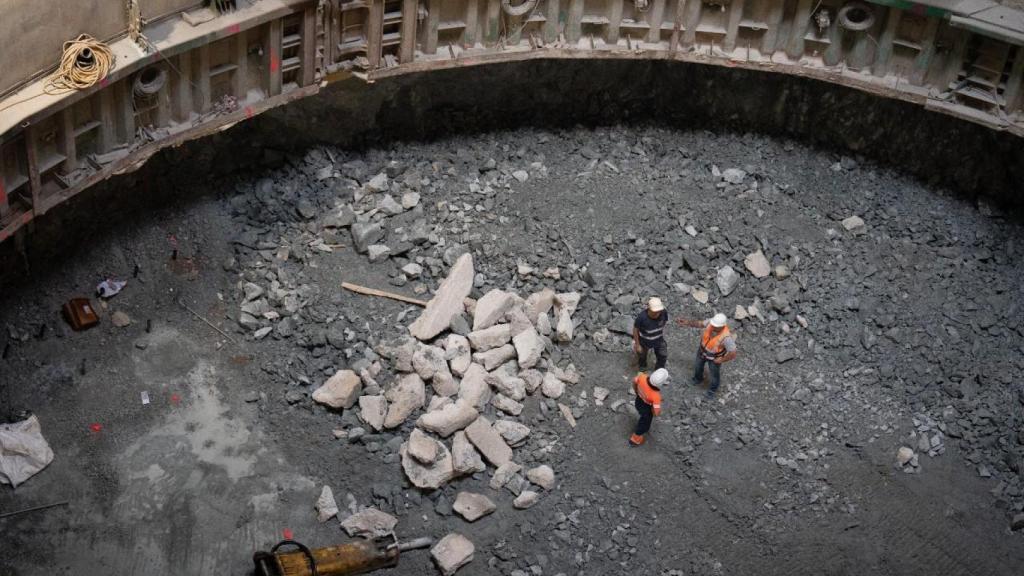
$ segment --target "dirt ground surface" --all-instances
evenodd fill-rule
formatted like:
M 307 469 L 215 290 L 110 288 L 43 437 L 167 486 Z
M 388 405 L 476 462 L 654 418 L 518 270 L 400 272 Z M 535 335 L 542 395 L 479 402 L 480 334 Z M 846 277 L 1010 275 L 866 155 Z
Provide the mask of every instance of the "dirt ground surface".
M 762 136 L 636 128 L 578 129 L 561 132 L 521 130 L 357 153 L 325 147 L 268 159 L 266 171 L 211 181 L 188 201 L 149 210 L 88 238 L 61 258 L 32 263 L 32 278 L 9 280 L 0 305 L 0 423 L 37 415 L 56 456 L 52 464 L 19 488 L 0 487 L 0 513 L 66 500 L 67 506 L 0 519 L 0 574 L 250 574 L 252 554 L 289 535 L 313 547 L 344 542 L 337 518 L 320 524 L 313 507 L 323 485 L 330 486 L 346 517 L 346 499 L 396 515 L 401 539 L 461 532 L 475 544 L 474 558 L 458 574 L 728 574 L 1016 575 L 1024 563 L 1024 534 L 1016 525 L 1024 508 L 1024 341 L 1021 225 L 987 204 L 974 205 L 876 164 Z M 475 258 L 474 299 L 497 287 L 526 296 L 544 287 L 581 294 L 572 342 L 548 344 L 550 366 L 575 366 L 583 378 L 561 397 L 579 422 L 574 429 L 541 392 L 525 397 L 519 421 L 532 430 L 513 458 L 526 467 L 548 464 L 557 483 L 526 511 L 513 508 L 513 490 L 489 488 L 493 467 L 431 491 L 416 490 L 405 477 L 397 451 L 416 421 L 376 433 L 352 410 L 328 410 L 310 396 L 336 370 L 382 368 L 375 380 L 388 390 L 398 369 L 376 351 L 405 335 L 418 307 L 342 291 L 343 280 L 428 299 L 456 257 L 467 251 Z M 630 321 L 650 295 L 663 296 L 672 319 L 728 314 L 740 357 L 723 367 L 723 388 L 713 401 L 690 382 L 698 331 L 670 326 L 668 367 L 674 376 L 647 445 L 634 449 L 625 442 L 636 420 L 629 383 L 636 370 L 629 348 Z M 92 295 L 99 280 L 128 279 L 125 290 L 100 305 L 101 325 L 77 334 L 58 315 L 67 298 Z M 458 491 L 486 493 L 498 510 L 470 524 L 451 511 Z M 438 574 L 427 551 L 413 551 L 387 574 Z M 375 262 L 355 250 L 353 219 L 382 225 L 372 243 Z M 744 262 L 760 250 L 772 270 L 759 279 Z M 738 278 L 727 291 L 716 280 L 728 265 Z M 915 451 L 913 461 L 898 465 L 896 451 L 905 446 Z M 129 315 L 129 326 L 112 325 L 115 310 Z M 611 390 L 602 404 L 595 401 L 594 387 Z M 241 312 L 258 301 L 261 314 Z

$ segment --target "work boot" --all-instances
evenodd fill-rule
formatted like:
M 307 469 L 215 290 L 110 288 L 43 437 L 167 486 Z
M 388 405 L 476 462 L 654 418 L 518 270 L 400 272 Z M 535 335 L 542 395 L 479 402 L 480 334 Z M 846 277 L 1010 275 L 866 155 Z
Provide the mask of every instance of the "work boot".
M 716 391 L 710 390 L 710 389 L 706 391 L 705 395 L 706 399 L 710 400 L 714 400 L 716 397 Z
M 634 447 L 642 445 L 645 441 L 645 437 L 641 435 L 632 434 L 629 439 L 629 445 Z

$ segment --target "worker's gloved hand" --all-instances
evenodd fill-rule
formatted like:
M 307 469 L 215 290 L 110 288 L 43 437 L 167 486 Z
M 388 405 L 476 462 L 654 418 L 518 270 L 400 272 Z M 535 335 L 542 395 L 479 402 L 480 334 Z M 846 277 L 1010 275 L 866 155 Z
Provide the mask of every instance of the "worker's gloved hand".
M 633 351 L 638 354 L 641 352 L 641 347 L 639 343 L 635 341 L 633 343 Z

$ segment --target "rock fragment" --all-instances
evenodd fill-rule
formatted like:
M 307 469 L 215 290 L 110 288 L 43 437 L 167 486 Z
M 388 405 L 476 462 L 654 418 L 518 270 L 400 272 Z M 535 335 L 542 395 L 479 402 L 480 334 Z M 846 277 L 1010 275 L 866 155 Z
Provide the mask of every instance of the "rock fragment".
M 487 418 L 481 416 L 464 430 L 469 440 L 491 464 L 498 467 L 512 460 L 512 450 L 506 443 Z
M 718 270 L 716 279 L 716 283 L 723 297 L 732 293 L 740 281 L 740 277 L 731 266 L 726 265 Z
M 337 372 L 313 393 L 312 397 L 314 401 L 336 409 L 349 409 L 356 403 L 362 390 L 361 377 L 351 370 L 341 370 Z
M 444 576 L 451 576 L 460 568 L 472 560 L 475 549 L 473 543 L 465 537 L 457 533 L 451 533 L 442 538 L 431 550 L 431 555 Z
M 384 421 L 384 428 L 394 428 L 401 425 L 414 411 L 425 406 L 425 385 L 422 379 L 416 374 L 407 374 L 400 379 L 397 385 L 386 391 L 385 396 L 389 402 L 387 415 Z
M 325 485 L 315 505 L 318 515 L 318 522 L 323 523 L 337 515 L 339 510 L 330 487 Z
M 769 262 L 761 250 L 747 255 L 744 260 L 744 265 L 749 272 L 757 278 L 765 278 L 771 274 L 771 267 Z
M 438 410 L 434 410 L 423 415 L 417 420 L 417 426 L 424 429 L 435 433 L 442 437 L 447 437 L 459 430 L 463 429 L 477 419 L 478 413 L 473 404 L 467 399 L 461 398 L 456 401 L 448 404 Z
M 364 395 L 359 398 L 360 415 L 360 419 L 368 425 L 375 431 L 379 431 L 383 429 L 386 416 L 388 409 L 386 398 L 382 395 Z
M 542 465 L 528 470 L 526 474 L 527 478 L 533 483 L 548 491 L 553 490 L 555 486 L 555 477 L 553 469 L 547 465 Z
M 397 523 L 396 518 L 375 508 L 364 508 L 340 522 L 342 527 L 350 537 L 372 537 L 385 536 L 392 533 Z
M 422 341 L 430 340 L 448 328 L 453 318 L 463 312 L 464 307 L 463 301 L 469 294 L 472 288 L 474 273 L 472 256 L 467 253 L 459 257 L 431 300 L 421 314 L 409 327 L 410 334 Z
M 454 470 L 459 474 L 471 474 L 486 471 L 486 465 L 463 431 L 455 432 L 453 439 L 452 453 Z
M 402 444 L 399 451 L 403 470 L 411 482 L 420 489 L 435 489 L 439 488 L 456 477 L 452 455 L 443 443 L 430 439 L 435 444 L 437 451 L 436 459 L 430 464 L 424 464 L 411 455 L 408 441 Z M 414 429 L 414 433 L 420 431 Z
M 513 506 L 518 509 L 526 509 L 531 507 L 536 504 L 540 497 L 539 493 L 529 490 L 524 490 L 517 496 L 513 502 Z
M 533 367 L 538 363 L 544 351 L 545 345 L 544 340 L 532 326 L 521 332 L 513 338 L 513 344 L 516 350 L 519 367 L 524 369 Z
M 495 511 L 496 507 L 495 503 L 485 495 L 469 492 L 459 492 L 453 506 L 453 510 L 469 522 L 472 522 Z
M 493 289 L 487 293 L 477 301 L 474 313 L 473 326 L 472 328 L 474 332 L 489 328 L 497 323 L 509 310 L 515 301 L 515 297 L 512 293 L 497 289 Z

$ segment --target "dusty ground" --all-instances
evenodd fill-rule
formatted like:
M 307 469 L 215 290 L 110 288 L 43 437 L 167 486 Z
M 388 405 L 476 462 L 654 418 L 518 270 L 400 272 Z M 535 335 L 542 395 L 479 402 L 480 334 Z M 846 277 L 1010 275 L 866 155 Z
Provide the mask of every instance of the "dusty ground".
M 1022 346 L 1020 247 L 1020 224 L 874 165 L 761 137 L 640 129 L 496 134 L 359 154 L 314 149 L 262 174 L 214 182 L 200 199 L 143 214 L 120 227 L 82 240 L 82 247 L 56 261 L 34 263 L 32 281 L 13 281 L 3 295 L 4 359 L 0 361 L 0 421 L 36 413 L 57 456 L 52 465 L 19 489 L 0 488 L 0 512 L 69 499 L 69 506 L 0 521 L 0 574 L 247 574 L 253 550 L 269 548 L 287 530 L 313 546 L 343 541 L 337 522 L 317 523 L 312 505 L 322 485 L 398 515 L 401 537 L 463 532 L 476 544 L 476 558 L 459 574 L 1016 574 L 1024 561 L 1024 539 L 1009 526 L 1021 507 Z M 329 412 L 308 398 L 334 369 L 364 362 L 375 344 L 401 335 L 416 309 L 339 291 L 342 280 L 412 293 L 417 284 L 433 287 L 444 274 L 443 254 L 457 245 L 473 252 L 481 275 L 474 296 L 496 285 L 526 294 L 542 286 L 583 292 L 575 341 L 551 351 L 562 364 L 572 361 L 585 377 L 567 393 L 581 418 L 573 430 L 538 397 L 528 398 L 522 419 L 534 432 L 515 458 L 525 464 L 549 463 L 559 484 L 529 511 L 513 510 L 510 493 L 488 489 L 489 473 L 461 480 L 427 495 L 405 483 L 396 452 L 402 435 L 370 434 L 354 442 L 334 439 L 333 430 L 360 427 L 355 411 Z M 625 445 L 635 416 L 611 401 L 627 399 L 630 359 L 618 328 L 651 292 L 664 295 L 674 316 L 700 317 L 758 303 L 765 319 L 734 320 L 742 356 L 726 367 L 721 401 L 705 402 L 701 390 L 686 385 L 697 333 L 672 328 L 670 366 L 676 376 L 649 444 L 638 450 Z M 384 220 L 392 248 L 421 219 L 436 236 L 399 257 L 372 264 L 353 250 L 348 231 L 324 229 L 324 218 L 352 204 L 352 191 L 380 172 L 422 196 L 419 207 Z M 294 290 L 293 310 L 259 341 L 238 324 L 242 280 Z M 70 333 L 56 311 L 69 296 L 88 295 L 105 275 L 131 279 L 124 292 L 110 300 L 101 326 L 85 333 Z M 471 526 L 449 511 L 457 490 L 490 493 L 500 508 Z M 934 457 L 920 451 L 917 473 L 903 472 L 894 461 L 899 446 L 917 448 L 921 432 L 942 442 Z M 744 269 L 743 258 L 758 248 L 793 276 L 756 280 Z M 427 552 L 412 552 L 393 574 L 434 574 Z M 716 270 L 727 264 L 743 276 L 736 292 L 724 297 L 714 283 Z M 397 268 L 417 258 L 425 267 L 423 280 L 406 279 Z M 839 221 L 856 213 L 867 222 L 864 235 L 846 231 Z M 179 300 L 232 334 L 230 342 L 180 306 Z M 309 247 L 325 237 L 347 246 L 329 254 Z M 702 306 L 677 284 L 706 289 L 711 302 Z M 114 309 L 128 313 L 133 325 L 116 329 L 108 317 Z M 733 185 L 714 175 L 728 167 L 748 173 Z M 603 407 L 592 402 L 593 386 L 613 389 Z M 517 276 L 520 261 L 538 269 L 534 277 Z M 560 268 L 560 281 L 539 276 L 552 265 Z M 337 175 L 316 179 L 326 165 Z

